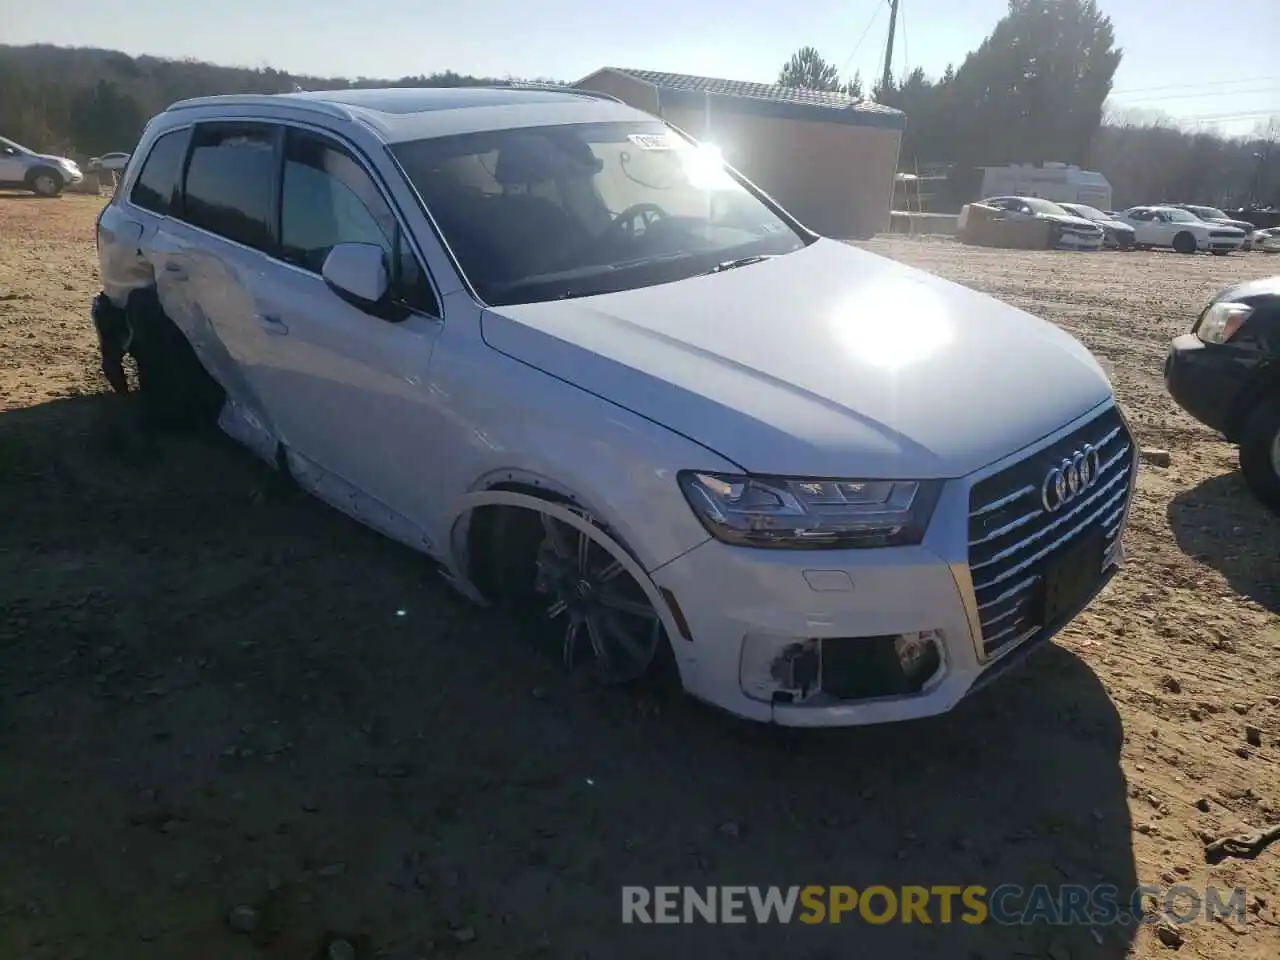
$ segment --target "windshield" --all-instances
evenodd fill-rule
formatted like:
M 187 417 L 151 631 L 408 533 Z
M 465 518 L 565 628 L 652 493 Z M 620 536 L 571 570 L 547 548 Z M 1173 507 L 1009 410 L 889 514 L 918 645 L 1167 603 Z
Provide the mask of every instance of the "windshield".
M 564 125 L 491 131 L 402 143 L 391 148 L 435 220 L 471 284 L 485 303 L 500 305 L 591 295 L 683 279 L 730 262 L 791 253 L 808 241 L 728 173 L 713 148 L 693 146 L 661 123 L 640 121 Z
M 1091 206 L 1080 204 L 1063 204 L 1069 211 L 1090 220 L 1106 220 L 1111 219 L 1103 212 Z
M 1196 206 L 1189 209 L 1196 215 L 1203 219 L 1230 219 L 1224 212 L 1216 208 Z
M 1199 218 L 1193 214 L 1185 210 L 1176 208 L 1166 208 L 1163 212 L 1169 215 L 1172 222 L 1186 223 L 1189 222 L 1200 222 Z
M 1072 216 L 1069 212 L 1054 202 L 1040 198 L 1022 198 L 1023 202 L 1027 204 L 1033 212 L 1040 214 L 1060 216 Z
M 30 150 L 15 142 L 11 141 L 4 137 L 0 137 L 0 149 L 11 149 L 19 153 L 28 154 L 32 152 Z

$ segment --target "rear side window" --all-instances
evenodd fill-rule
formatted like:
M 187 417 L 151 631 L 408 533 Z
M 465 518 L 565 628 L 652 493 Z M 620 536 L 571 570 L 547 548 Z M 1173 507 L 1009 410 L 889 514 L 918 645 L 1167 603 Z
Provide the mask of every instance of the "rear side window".
M 186 176 L 182 216 L 187 222 L 242 244 L 269 252 L 275 247 L 273 228 L 276 173 L 275 156 L 276 128 L 262 124 L 210 124 L 197 127 Z
M 183 129 L 164 134 L 156 140 L 146 158 L 130 195 L 131 203 L 160 215 L 168 215 L 180 175 L 190 129 Z

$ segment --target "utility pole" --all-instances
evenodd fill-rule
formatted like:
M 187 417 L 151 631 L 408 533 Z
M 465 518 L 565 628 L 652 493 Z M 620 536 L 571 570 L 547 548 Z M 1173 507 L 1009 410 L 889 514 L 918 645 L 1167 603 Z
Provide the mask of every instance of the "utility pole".
M 883 74 L 880 88 L 882 93 L 890 88 L 892 81 L 892 59 L 896 25 L 899 6 L 899 0 L 889 0 L 891 8 L 884 62 Z

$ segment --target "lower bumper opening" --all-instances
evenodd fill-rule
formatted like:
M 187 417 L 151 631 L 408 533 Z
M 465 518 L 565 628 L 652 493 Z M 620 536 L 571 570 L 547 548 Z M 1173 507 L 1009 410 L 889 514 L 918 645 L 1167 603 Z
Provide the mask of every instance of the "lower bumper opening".
M 814 639 L 790 641 L 781 638 L 748 636 L 744 643 L 740 678 L 743 691 L 754 700 L 779 704 L 803 704 L 816 698 L 846 702 L 914 696 L 924 690 L 943 667 L 942 633 L 932 630 L 908 634 Z

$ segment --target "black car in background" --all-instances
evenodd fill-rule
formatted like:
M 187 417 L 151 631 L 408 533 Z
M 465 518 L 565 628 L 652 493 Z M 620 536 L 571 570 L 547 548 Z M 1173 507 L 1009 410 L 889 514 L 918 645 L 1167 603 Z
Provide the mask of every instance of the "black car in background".
M 1112 215 L 1087 205 L 1073 202 L 1058 202 L 1058 205 L 1074 215 L 1093 222 L 1104 229 L 1104 246 L 1112 249 L 1129 250 L 1135 246 L 1135 232 L 1133 227 L 1117 219 Z
M 1256 496 L 1271 509 L 1280 514 L 1280 275 L 1231 286 L 1215 296 L 1197 318 L 1190 332 L 1174 339 L 1165 363 L 1166 386 L 1175 402 L 1198 421 L 1218 431 L 1239 448 L 1239 463 L 1245 480 Z

